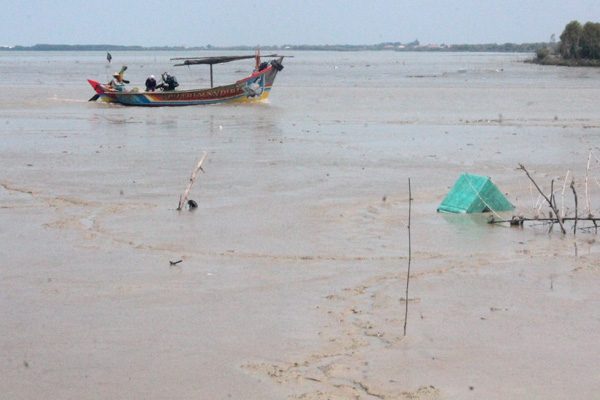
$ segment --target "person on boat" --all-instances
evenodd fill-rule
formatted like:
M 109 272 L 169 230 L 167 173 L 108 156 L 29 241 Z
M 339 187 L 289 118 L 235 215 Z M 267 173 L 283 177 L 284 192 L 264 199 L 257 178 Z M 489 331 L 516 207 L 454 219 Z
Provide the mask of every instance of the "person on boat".
M 125 91 L 125 87 L 123 82 L 121 80 L 121 73 L 117 72 L 113 74 L 113 78 L 109 84 L 111 88 L 111 90 L 116 91 Z
M 163 81 L 161 84 L 156 87 L 160 88 L 165 91 L 170 91 L 175 90 L 175 88 L 179 86 L 179 85 L 175 76 L 170 75 L 167 73 L 162 74 Z
M 150 75 L 152 76 L 148 77 L 145 83 L 147 93 L 148 92 L 153 92 L 156 90 L 157 84 L 154 75 Z

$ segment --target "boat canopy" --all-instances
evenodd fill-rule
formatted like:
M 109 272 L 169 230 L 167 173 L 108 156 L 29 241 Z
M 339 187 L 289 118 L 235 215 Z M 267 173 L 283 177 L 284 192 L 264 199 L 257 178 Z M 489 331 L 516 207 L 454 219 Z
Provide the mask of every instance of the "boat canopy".
M 218 56 L 196 57 L 170 58 L 173 61 L 177 61 L 184 60 L 180 63 L 174 64 L 175 67 L 180 66 L 186 66 L 202 64 L 209 65 L 210 67 L 210 75 L 211 89 L 213 86 L 213 65 L 234 61 L 254 58 L 256 61 L 256 71 L 258 71 L 261 57 L 260 50 L 259 48 L 254 55 L 232 56 Z M 282 58 L 286 56 L 274 54 L 261 56 L 264 57 L 269 57 L 273 58 L 278 57 Z
M 246 55 L 244 56 L 218 56 L 200 57 L 172 58 L 170 59 L 176 61 L 180 60 L 184 60 L 183 63 L 178 63 L 173 66 L 181 66 L 201 64 L 208 64 L 210 65 L 223 63 L 246 59 L 256 58 L 256 55 Z M 269 55 L 263 55 L 259 57 L 284 57 L 276 54 L 271 54 Z

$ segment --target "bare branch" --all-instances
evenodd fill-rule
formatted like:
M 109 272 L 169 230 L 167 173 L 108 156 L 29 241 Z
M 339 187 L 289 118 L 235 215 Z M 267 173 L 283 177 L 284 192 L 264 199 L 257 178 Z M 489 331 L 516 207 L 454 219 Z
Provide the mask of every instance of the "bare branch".
M 545 195 L 538 185 L 526 169 L 522 164 L 519 164 L 519 169 L 521 169 L 525 172 L 527 176 L 537 189 L 540 194 L 542 195 L 553 211 L 555 216 L 556 216 L 556 220 L 559 224 L 561 228 L 562 233 L 566 235 L 566 231 L 563 224 L 562 219 L 556 207 L 555 203 Z M 553 194 L 550 195 L 553 196 Z

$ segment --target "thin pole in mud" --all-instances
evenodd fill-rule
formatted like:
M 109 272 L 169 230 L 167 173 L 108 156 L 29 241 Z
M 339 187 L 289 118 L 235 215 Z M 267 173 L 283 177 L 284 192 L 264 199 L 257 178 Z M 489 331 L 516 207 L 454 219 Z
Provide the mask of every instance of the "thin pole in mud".
M 408 307 L 409 297 L 409 285 L 411 262 L 411 234 L 410 230 L 411 222 L 411 206 L 412 202 L 411 185 L 410 178 L 408 179 L 409 199 L 408 226 L 408 264 L 406 285 L 405 302 L 405 309 L 404 332 L 404 336 L 406 336 L 407 326 Z

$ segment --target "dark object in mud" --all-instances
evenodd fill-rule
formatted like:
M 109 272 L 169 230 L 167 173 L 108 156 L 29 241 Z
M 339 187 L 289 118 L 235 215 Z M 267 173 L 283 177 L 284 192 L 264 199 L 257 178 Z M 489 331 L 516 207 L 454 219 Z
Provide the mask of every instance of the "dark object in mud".
M 177 260 L 179 261 L 169 261 L 171 266 L 174 266 L 182 262 L 182 260 Z
M 197 201 L 196 203 L 194 200 L 188 200 L 187 205 L 188 203 L 189 208 L 192 209 L 193 209 L 198 207 Z

